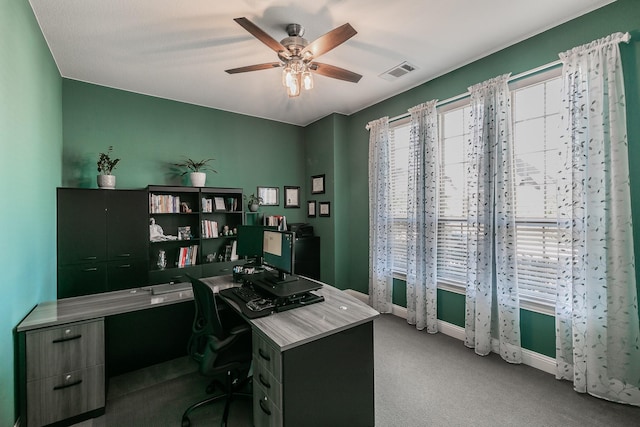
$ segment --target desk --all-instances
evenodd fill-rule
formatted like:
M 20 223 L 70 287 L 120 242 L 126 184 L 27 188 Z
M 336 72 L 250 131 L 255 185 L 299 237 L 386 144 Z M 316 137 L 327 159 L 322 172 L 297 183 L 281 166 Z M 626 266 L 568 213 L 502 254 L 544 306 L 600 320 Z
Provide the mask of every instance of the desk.
M 374 425 L 373 364 L 373 320 L 379 313 L 351 296 L 327 284 L 317 292 L 325 297 L 324 302 L 249 321 L 253 332 L 255 369 L 264 381 L 254 381 L 254 423 L 256 427 L 282 425 L 288 426 L 305 425 L 331 417 L 339 422 L 321 423 L 316 425 Z M 20 417 L 30 427 L 67 419 L 73 422 L 103 414 L 105 402 L 104 357 L 104 333 L 102 323 L 105 317 L 193 300 L 192 290 L 155 295 L 150 292 L 151 286 L 137 289 L 82 296 L 38 304 L 15 329 L 18 335 Z M 216 291 L 235 285 L 229 275 L 202 279 Z M 42 347 L 46 340 L 61 342 L 68 348 L 54 358 L 52 350 Z M 57 400 L 45 395 L 44 387 L 50 387 L 52 382 L 63 384 L 55 393 L 62 395 Z M 59 371 L 41 372 L 41 365 L 50 365 Z M 28 403 L 40 400 L 42 405 Z M 66 400 L 77 402 L 70 406 Z M 265 384 L 274 385 L 270 390 Z M 303 415 L 305 423 L 299 422 Z

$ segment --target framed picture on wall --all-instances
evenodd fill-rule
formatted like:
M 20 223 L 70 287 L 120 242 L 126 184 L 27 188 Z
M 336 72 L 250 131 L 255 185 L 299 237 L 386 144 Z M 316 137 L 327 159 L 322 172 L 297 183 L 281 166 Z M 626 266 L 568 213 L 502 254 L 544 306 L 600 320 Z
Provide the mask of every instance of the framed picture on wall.
M 321 175 L 312 176 L 311 185 L 311 194 L 324 194 L 325 192 L 325 175 L 323 174 Z
M 319 216 L 322 217 L 329 217 L 330 215 L 330 202 L 319 202 Z
M 300 186 L 284 186 L 284 208 L 300 208 Z
M 308 201 L 307 203 L 308 217 L 316 217 L 316 201 L 314 200 L 312 201 Z
M 258 186 L 257 189 L 258 196 L 262 199 L 261 205 L 266 206 L 279 206 L 279 187 L 262 187 Z

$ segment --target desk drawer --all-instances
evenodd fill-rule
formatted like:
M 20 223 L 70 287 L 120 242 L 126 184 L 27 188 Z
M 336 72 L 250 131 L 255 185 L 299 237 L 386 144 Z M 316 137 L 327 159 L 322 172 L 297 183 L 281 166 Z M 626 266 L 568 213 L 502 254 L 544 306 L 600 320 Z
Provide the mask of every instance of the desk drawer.
M 280 351 L 259 334 L 255 332 L 253 334 L 253 347 L 254 359 L 258 360 L 272 375 L 277 381 L 282 382 L 281 354 Z
M 34 331 L 26 333 L 26 381 L 40 379 L 97 365 L 104 365 L 104 334 L 103 319 L 76 323 Z
M 282 385 L 272 374 L 262 362 L 259 357 L 254 356 L 253 371 L 253 380 L 254 386 L 259 385 L 261 390 L 260 393 L 265 396 L 278 408 L 282 409 Z
M 254 382 L 253 397 L 253 417 L 254 427 L 281 427 L 283 424 L 282 413 L 280 409 L 269 399 L 268 394 L 260 385 Z
M 76 371 L 73 371 L 39 380 L 27 382 L 27 426 L 38 426 L 45 425 L 100 408 L 105 406 L 104 364 Z

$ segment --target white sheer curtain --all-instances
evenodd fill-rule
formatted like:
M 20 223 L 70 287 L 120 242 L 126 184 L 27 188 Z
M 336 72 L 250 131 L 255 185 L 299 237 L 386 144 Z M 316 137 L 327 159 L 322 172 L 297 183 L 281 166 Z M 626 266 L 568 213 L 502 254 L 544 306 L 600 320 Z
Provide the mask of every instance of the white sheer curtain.
M 439 174 L 438 134 L 436 106 L 437 99 L 415 106 L 409 110 L 411 116 L 410 131 L 410 144 L 408 178 L 407 235 L 407 270 L 406 274 L 407 290 L 407 320 L 409 324 L 415 324 L 418 330 L 426 328 L 429 333 L 437 333 L 437 253 Z
M 369 302 L 372 307 L 382 313 L 390 313 L 392 309 L 392 263 L 390 233 L 391 229 L 391 223 L 390 152 L 388 116 L 368 123 L 367 128 L 370 132 L 369 145 L 369 272 Z
M 521 363 L 519 308 L 517 282 L 514 198 L 512 122 L 511 117 L 510 95 L 507 74 L 470 87 L 471 101 L 471 136 L 468 147 L 468 234 L 467 239 L 468 261 L 466 296 L 465 345 L 474 348 L 477 354 L 486 355 L 491 351 L 491 337 L 493 302 L 497 301 L 498 329 L 500 354 L 504 360 L 513 363 Z
M 625 97 L 619 45 L 628 35 L 617 33 L 610 36 L 560 54 L 563 65 L 563 86 L 564 120 L 568 137 L 564 168 L 558 188 L 559 200 L 560 256 L 556 310 L 556 378 L 572 380 L 575 390 L 617 402 L 640 405 L 640 341 L 630 196 Z

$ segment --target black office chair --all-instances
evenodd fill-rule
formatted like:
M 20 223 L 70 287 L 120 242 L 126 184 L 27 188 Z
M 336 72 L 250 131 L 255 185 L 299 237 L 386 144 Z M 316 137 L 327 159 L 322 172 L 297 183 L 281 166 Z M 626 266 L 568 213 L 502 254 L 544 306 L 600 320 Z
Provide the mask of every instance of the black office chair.
M 221 425 L 226 426 L 230 405 L 234 397 L 239 396 L 251 398 L 253 394 L 239 391 L 251 380 L 246 376 L 250 368 L 252 357 L 251 327 L 237 314 L 230 308 L 223 305 L 219 307 L 212 289 L 200 280 L 190 277 L 196 308 L 191 337 L 188 346 L 189 354 L 199 363 L 199 372 L 203 375 L 212 377 L 226 375 L 225 384 L 215 379 L 207 387 L 207 393 L 213 393 L 217 387 L 224 389 L 224 394 L 212 397 L 191 405 L 184 413 L 182 417 L 182 427 L 190 426 L 189 414 L 194 410 L 206 404 L 226 398 L 226 401 Z

